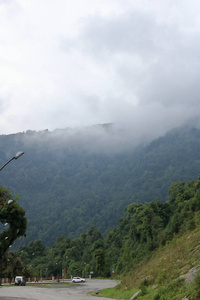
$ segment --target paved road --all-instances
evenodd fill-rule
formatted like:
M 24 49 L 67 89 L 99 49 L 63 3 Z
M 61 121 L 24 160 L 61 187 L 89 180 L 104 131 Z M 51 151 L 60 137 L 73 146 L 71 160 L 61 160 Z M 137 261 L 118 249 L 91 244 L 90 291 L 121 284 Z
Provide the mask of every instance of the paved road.
M 16 286 L 4 287 L 0 288 L 0 300 L 59 300 L 95 300 L 99 299 L 104 300 L 108 300 L 108 298 L 99 298 L 89 295 L 88 296 L 88 292 L 93 291 L 97 291 L 109 287 L 113 287 L 118 283 L 112 280 L 99 280 L 91 279 L 93 280 L 88 280 L 84 283 L 69 285 L 54 285 L 47 287 L 22 286 Z

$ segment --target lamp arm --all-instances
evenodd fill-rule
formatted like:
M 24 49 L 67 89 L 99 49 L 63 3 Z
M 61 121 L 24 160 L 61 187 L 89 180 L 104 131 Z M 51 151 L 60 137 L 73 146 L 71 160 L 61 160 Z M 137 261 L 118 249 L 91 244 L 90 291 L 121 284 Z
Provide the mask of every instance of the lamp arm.
M 14 157 L 12 158 L 3 165 L 0 169 L 0 171 L 9 163 L 14 159 L 16 158 Z

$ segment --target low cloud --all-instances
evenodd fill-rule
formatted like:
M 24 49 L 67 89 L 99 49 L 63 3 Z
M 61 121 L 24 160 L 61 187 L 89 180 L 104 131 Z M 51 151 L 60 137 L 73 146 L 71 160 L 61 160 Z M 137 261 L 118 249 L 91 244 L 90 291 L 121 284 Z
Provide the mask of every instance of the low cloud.
M 48 128 L 51 132 L 57 128 L 84 128 L 97 124 L 112 123 L 115 127 L 123 130 L 123 135 L 119 137 L 128 141 L 140 141 L 154 138 L 173 128 L 189 122 L 198 125 L 200 106 L 199 98 L 200 88 L 198 83 L 200 59 L 199 24 L 198 12 L 200 4 L 192 0 L 190 4 L 186 1 L 154 1 L 150 3 L 146 1 L 111 1 L 85 1 L 85 6 L 78 0 L 72 3 L 62 0 L 55 2 L 19 1 L 0 1 L 1 8 L 0 15 L 2 32 L 0 42 L 1 57 L 0 78 L 0 105 L 1 109 L 0 128 L 1 134 L 30 130 L 42 130 Z M 117 141 L 117 131 L 113 130 L 113 140 Z M 97 140 L 101 140 L 101 135 L 97 135 Z

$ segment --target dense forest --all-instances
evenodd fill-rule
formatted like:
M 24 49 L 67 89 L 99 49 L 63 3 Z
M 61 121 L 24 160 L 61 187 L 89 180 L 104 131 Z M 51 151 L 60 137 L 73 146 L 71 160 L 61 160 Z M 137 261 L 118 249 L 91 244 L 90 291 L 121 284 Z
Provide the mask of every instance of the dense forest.
M 19 247 L 17 254 L 9 253 L 8 258 L 12 263 L 9 265 L 6 258 L 3 270 L 5 276 L 11 277 L 19 271 L 26 276 L 34 276 L 37 278 L 44 276 L 60 276 L 81 275 L 86 277 L 92 273 L 94 277 L 99 276 L 108 277 L 113 275 L 118 276 L 124 274 L 134 274 L 134 271 L 149 260 L 156 250 L 170 244 L 174 237 L 180 237 L 188 232 L 192 232 L 200 226 L 200 177 L 196 180 L 189 181 L 186 185 L 184 182 L 175 182 L 170 186 L 168 199 L 165 203 L 158 201 L 152 201 L 146 204 L 138 203 L 133 203 L 127 206 L 125 216 L 121 218 L 117 226 L 110 230 L 104 238 L 100 231 L 95 226 L 91 226 L 87 231 L 76 238 L 72 239 L 67 236 L 62 236 L 58 237 L 53 247 L 46 247 L 40 240 L 32 241 L 26 246 Z M 193 253 L 192 263 L 182 259 L 180 254 L 176 264 L 181 260 L 181 269 L 176 269 L 173 276 L 173 280 L 177 280 L 183 272 L 190 268 L 199 267 L 199 259 L 198 252 L 195 259 L 195 254 L 199 248 L 199 241 L 197 241 L 197 246 L 191 245 L 189 251 Z M 141 286 L 145 287 L 149 284 L 156 286 L 168 278 L 166 275 L 158 278 L 157 273 L 164 269 L 160 269 L 143 282 L 144 278 L 140 278 Z M 196 295 L 193 299 L 199 299 L 200 284 L 190 290 L 191 294 Z M 175 282 L 176 288 L 175 297 L 179 288 L 186 288 L 184 280 L 179 280 L 179 283 Z M 156 297 L 151 299 L 169 299 Z M 190 233 L 188 239 L 192 238 Z M 175 247 L 174 241 L 172 246 Z
M 130 210 L 141 210 L 143 203 L 148 203 L 152 201 L 159 201 L 156 210 L 168 200 L 168 190 L 172 183 L 176 181 L 186 182 L 192 179 L 196 179 L 199 173 L 200 165 L 200 129 L 180 128 L 172 131 L 148 144 L 136 145 L 131 141 L 118 143 L 110 143 L 113 134 L 111 125 L 98 127 L 98 134 L 96 137 L 96 126 L 93 133 L 73 133 L 68 129 L 51 132 L 47 130 L 39 132 L 30 131 L 9 135 L 0 136 L 1 147 L 0 152 L 0 161 L 2 165 L 19 151 L 25 151 L 23 157 L 9 164 L 1 173 L 1 185 L 9 187 L 12 193 L 20 195 L 19 204 L 25 209 L 28 222 L 27 236 L 19 241 L 19 246 L 34 240 L 41 240 L 45 246 L 52 246 L 58 236 L 67 236 L 71 239 L 78 237 L 92 226 L 99 229 L 104 238 L 109 230 L 118 224 L 119 219 L 124 217 Z M 166 224 L 168 220 L 163 217 L 162 222 Z M 120 269 L 120 261 L 115 267 Z M 157 241 L 151 241 L 153 247 Z M 128 204 L 133 205 L 131 209 Z
M 39 276 L 39 269 L 44 271 L 48 268 L 48 275 L 61 275 L 61 269 L 66 268 L 68 275 L 75 274 L 88 274 L 91 270 L 97 276 L 110 276 L 113 269 L 118 275 L 127 272 L 143 260 L 150 256 L 152 252 L 160 246 L 165 244 L 178 234 L 180 235 L 200 225 L 200 175 L 198 179 L 190 181 L 186 184 L 182 182 L 174 182 L 169 189 L 169 199 L 164 203 L 157 201 L 152 201 L 146 204 L 138 203 L 133 203 L 127 206 L 125 216 L 119 220 L 119 224 L 108 232 L 105 238 L 101 234 L 100 230 L 93 226 L 88 229 L 86 233 L 82 233 L 79 237 L 72 239 L 66 236 L 61 236 L 57 238 L 55 245 L 51 248 L 46 247 L 38 240 L 31 242 L 26 246 L 21 247 L 18 253 L 22 259 L 27 264 L 32 264 L 33 270 L 35 267 L 35 275 Z M 42 266 L 38 261 L 41 260 Z

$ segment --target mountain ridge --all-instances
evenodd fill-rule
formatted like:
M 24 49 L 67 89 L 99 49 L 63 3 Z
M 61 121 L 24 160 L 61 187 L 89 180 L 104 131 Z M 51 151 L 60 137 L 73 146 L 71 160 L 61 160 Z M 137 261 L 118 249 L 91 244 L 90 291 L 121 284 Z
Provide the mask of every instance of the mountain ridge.
M 165 202 L 168 196 L 168 189 L 173 181 L 187 181 L 198 177 L 200 166 L 200 133 L 199 129 L 187 127 L 172 130 L 162 137 L 157 138 L 147 145 L 137 146 L 132 142 L 115 149 L 121 138 L 116 139 L 117 131 L 114 130 L 114 142 L 112 141 L 113 129 L 112 125 L 107 126 L 99 126 L 95 127 L 84 129 L 85 136 L 75 129 L 75 134 L 59 135 L 58 130 L 53 133 L 46 130 L 39 132 L 31 131 L 0 137 L 1 148 L 0 153 L 0 161 L 3 165 L 3 157 L 12 157 L 14 153 L 20 150 L 25 151 L 25 155 L 21 158 L 8 166 L 1 174 L 1 185 L 9 187 L 14 194 L 20 194 L 20 205 L 25 209 L 28 220 L 27 238 L 23 242 L 27 243 L 31 240 L 40 239 L 47 245 L 52 245 L 57 236 L 64 234 L 73 238 L 79 235 L 92 225 L 97 226 L 104 235 L 110 227 L 116 226 L 119 218 L 123 216 L 125 207 L 133 202 L 149 202 L 156 199 Z M 109 139 L 111 147 L 106 149 L 106 143 Z M 122 143 L 126 139 L 122 137 Z M 66 128 L 65 133 L 70 131 Z

